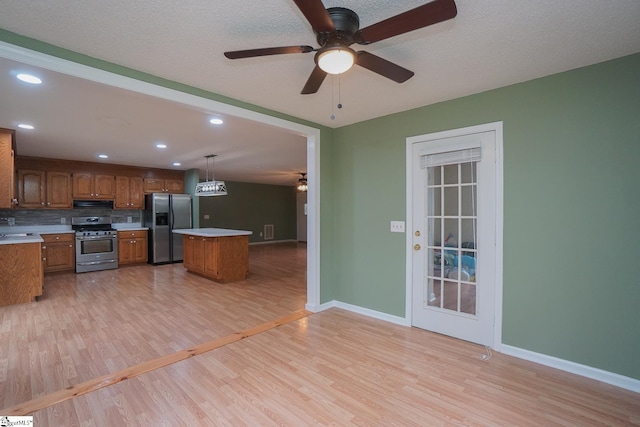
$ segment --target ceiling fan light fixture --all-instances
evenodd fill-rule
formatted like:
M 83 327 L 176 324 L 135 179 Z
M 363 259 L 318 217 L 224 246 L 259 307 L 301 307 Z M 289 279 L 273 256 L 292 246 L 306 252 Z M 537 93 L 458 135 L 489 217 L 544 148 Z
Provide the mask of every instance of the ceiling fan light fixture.
M 308 185 L 306 177 L 306 173 L 300 173 L 301 177 L 302 176 L 298 181 L 297 190 L 301 192 L 307 192 L 308 190 Z
M 345 72 L 351 68 L 355 62 L 355 53 L 351 48 L 341 46 L 339 47 L 333 47 L 319 52 L 317 56 L 317 64 L 322 70 L 329 74 L 340 74 Z

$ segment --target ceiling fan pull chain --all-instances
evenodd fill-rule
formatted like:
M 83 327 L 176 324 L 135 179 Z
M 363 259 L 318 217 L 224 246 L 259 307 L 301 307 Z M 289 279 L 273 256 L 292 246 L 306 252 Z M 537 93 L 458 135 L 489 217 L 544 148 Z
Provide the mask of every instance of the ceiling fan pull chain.
M 331 92 L 332 97 L 331 104 L 331 113 L 330 118 L 331 120 L 335 120 L 334 107 L 335 103 L 334 102 L 334 77 L 335 76 L 331 75 L 331 83 L 332 87 Z
M 341 74 L 339 74 L 338 77 L 338 89 L 339 87 L 338 94 L 338 106 L 337 104 L 338 109 L 342 109 L 341 96 Z

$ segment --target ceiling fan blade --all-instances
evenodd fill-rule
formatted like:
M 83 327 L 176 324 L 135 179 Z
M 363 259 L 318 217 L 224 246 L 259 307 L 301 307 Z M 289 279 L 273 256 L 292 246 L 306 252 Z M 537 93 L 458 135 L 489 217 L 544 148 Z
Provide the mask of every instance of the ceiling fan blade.
M 323 71 L 320 67 L 316 65 L 300 94 L 311 94 L 316 93 L 326 77 L 327 73 Z
M 304 53 L 310 52 L 314 50 L 314 48 L 310 46 L 290 46 L 266 48 L 253 49 L 236 51 L 225 52 L 224 55 L 229 59 L 237 59 L 281 54 Z
M 355 35 L 355 41 L 360 44 L 368 44 L 409 32 L 421 28 L 454 18 L 457 14 L 457 8 L 454 0 L 434 0 L 431 2 L 359 30 Z
M 334 24 L 321 0 L 294 0 L 294 2 L 300 10 L 316 32 L 331 32 L 335 30 Z
M 356 59 L 356 64 L 376 73 L 388 78 L 398 83 L 403 83 L 415 74 L 411 71 L 400 66 L 375 55 L 364 51 L 358 51 Z

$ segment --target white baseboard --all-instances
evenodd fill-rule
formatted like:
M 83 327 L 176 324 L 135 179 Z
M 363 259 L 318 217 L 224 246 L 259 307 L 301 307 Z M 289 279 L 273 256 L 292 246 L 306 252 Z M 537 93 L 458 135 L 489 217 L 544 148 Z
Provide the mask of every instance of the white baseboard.
M 494 350 L 501 353 L 540 364 L 599 381 L 635 392 L 640 394 L 640 381 L 629 377 L 581 364 L 527 350 L 512 346 L 503 344 L 496 345 Z M 305 308 L 310 311 L 315 313 L 335 307 L 385 321 L 403 326 L 411 326 L 410 321 L 402 317 L 390 315 L 385 313 L 338 301 L 334 300 L 318 305 L 311 305 L 307 304 Z
M 299 242 L 295 239 L 284 239 L 282 240 L 269 240 L 254 242 L 249 242 L 249 245 L 253 245 L 272 244 L 276 243 L 293 242 Z
M 410 326 L 404 317 L 400 317 L 358 306 L 339 301 L 333 300 L 332 301 L 316 306 L 307 305 L 305 308 L 310 311 L 315 312 L 319 312 L 334 307 L 360 314 L 392 323 L 404 326 Z
M 629 377 L 581 364 L 523 349 L 507 345 L 501 344 L 500 346 L 496 346 L 495 350 L 501 353 L 516 357 L 575 374 L 596 380 L 622 388 L 635 392 L 640 393 L 640 381 Z

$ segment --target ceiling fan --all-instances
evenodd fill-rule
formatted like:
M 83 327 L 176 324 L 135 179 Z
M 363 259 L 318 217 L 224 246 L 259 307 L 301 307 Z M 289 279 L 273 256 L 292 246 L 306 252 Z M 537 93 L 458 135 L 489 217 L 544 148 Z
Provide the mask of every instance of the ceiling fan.
M 312 94 L 317 92 L 327 74 L 338 74 L 346 72 L 354 63 L 401 84 L 413 76 L 413 72 L 366 51 L 355 51 L 349 47 L 354 43 L 366 45 L 454 18 L 458 12 L 454 0 L 436 0 L 359 30 L 359 16 L 350 9 L 339 7 L 325 8 L 321 0 L 294 0 L 294 2 L 309 22 L 316 36 L 319 48 L 304 45 L 264 48 L 224 52 L 225 56 L 230 59 L 237 59 L 282 54 L 315 52 L 315 67 L 302 90 L 301 94 Z

